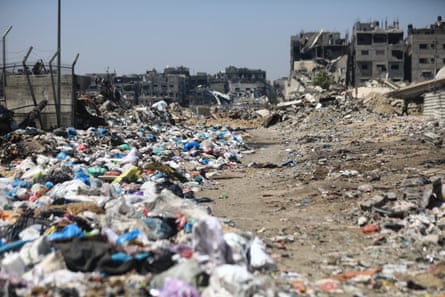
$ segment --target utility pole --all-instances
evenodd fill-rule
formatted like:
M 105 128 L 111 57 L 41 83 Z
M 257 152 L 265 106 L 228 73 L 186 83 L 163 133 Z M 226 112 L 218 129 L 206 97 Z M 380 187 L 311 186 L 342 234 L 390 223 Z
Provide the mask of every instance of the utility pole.
M 57 79 L 58 77 L 57 86 L 57 97 L 56 114 L 60 116 L 61 108 L 61 0 L 58 0 L 58 28 L 57 49 L 57 54 L 58 52 L 57 61 Z
M 437 89 L 436 83 L 437 65 L 437 45 L 438 47 L 437 34 L 438 34 L 435 30 L 434 35 L 435 35 L 434 46 L 434 68 L 433 72 L 434 78 L 434 92 L 436 92 L 436 87 Z
M 6 81 L 6 37 L 12 28 L 12 26 L 9 26 L 2 36 L 3 54 L 3 96 L 5 97 L 4 92 L 5 94 L 5 88 L 7 84 Z

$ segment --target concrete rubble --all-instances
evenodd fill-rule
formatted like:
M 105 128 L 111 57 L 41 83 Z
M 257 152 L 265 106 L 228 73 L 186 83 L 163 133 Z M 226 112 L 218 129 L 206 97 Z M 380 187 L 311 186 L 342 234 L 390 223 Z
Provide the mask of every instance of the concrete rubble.
M 123 102 L 101 98 L 80 98 L 91 119 L 76 129 L 71 127 L 45 131 L 30 127 L 9 131 L 1 137 L 0 220 L 1 290 L 3 296 L 363 296 L 442 296 L 445 285 L 444 237 L 445 222 L 442 147 L 445 128 L 442 123 L 413 116 L 400 116 L 401 104 L 376 92 L 357 99 L 351 92 L 334 88 L 328 91 L 311 86 L 301 78 L 303 91 L 296 93 L 293 101 L 256 108 L 243 109 L 235 106 L 212 111 L 208 118 L 174 104 L 159 102 L 151 106 L 126 106 Z M 359 230 L 354 236 L 361 236 L 369 245 L 365 250 L 324 255 L 325 261 L 313 275 L 299 273 L 299 266 L 292 271 L 280 271 L 271 253 L 277 249 L 299 243 L 294 234 L 253 233 L 241 230 L 235 224 L 213 216 L 211 205 L 213 198 L 199 195 L 204 190 L 231 176 L 223 176 L 226 168 L 233 170 L 268 170 L 301 186 L 312 184 L 320 203 L 342 203 L 347 206 L 337 215 L 342 217 L 341 222 Z M 243 157 L 257 152 L 249 144 L 251 137 L 248 129 L 260 127 L 276 129 L 283 141 L 285 158 L 281 163 L 243 163 Z M 309 206 L 313 200 L 307 198 L 293 203 L 297 209 Z M 316 235 L 317 231 L 310 231 L 296 234 L 302 238 Z M 222 193 L 218 199 L 228 199 Z
M 339 252 L 332 261 L 328 256 L 327 265 L 318 268 L 326 274 L 318 280 L 298 274 L 288 277 L 293 279 L 298 293 L 309 296 L 328 296 L 321 293 L 343 296 L 442 296 L 445 280 L 441 274 L 445 266 L 443 261 L 445 238 L 443 233 L 445 210 L 443 189 L 442 142 L 445 130 L 442 123 L 419 116 L 401 117 L 400 105 L 395 105 L 387 97 L 371 94 L 361 100 L 336 97 L 336 104 L 321 107 L 300 99 L 282 104 L 281 110 L 285 110 L 286 122 L 279 125 L 286 147 L 281 156 L 293 162 L 294 166 L 278 173 L 281 180 L 294 180 L 298 188 L 307 185 L 306 196 L 311 197 L 309 188 L 317 187 L 317 193 L 323 204 L 342 203 L 345 207 L 342 221 L 357 226 L 370 245 L 365 251 L 353 253 L 347 246 L 345 252 Z M 313 203 L 314 198 L 299 198 L 298 207 Z M 292 199 L 279 211 L 283 217 Z M 302 232 L 297 232 L 284 238 L 303 236 Z M 283 244 L 290 248 L 292 242 Z M 277 238 L 271 237 L 270 241 L 275 242 Z M 320 241 L 321 246 L 326 240 Z M 332 216 L 338 218 L 338 213 Z

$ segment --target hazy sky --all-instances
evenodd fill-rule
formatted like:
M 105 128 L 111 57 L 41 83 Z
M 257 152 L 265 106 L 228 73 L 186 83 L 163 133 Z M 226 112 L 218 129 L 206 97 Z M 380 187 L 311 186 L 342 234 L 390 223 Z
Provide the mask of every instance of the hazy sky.
M 167 66 L 187 66 L 192 74 L 199 72 L 216 73 L 231 65 L 266 70 L 268 79 L 275 79 L 288 75 L 290 66 L 290 36 L 303 31 L 339 31 L 343 37 L 346 32 L 351 33 L 354 22 L 383 21 L 387 19 L 389 24 L 398 19 L 406 35 L 407 25 L 411 23 L 418 28 L 430 26 L 441 14 L 445 20 L 445 0 L 310 0 L 304 1 L 294 0 L 137 0 L 61 0 L 61 37 L 62 63 L 71 64 L 76 54 L 80 54 L 76 69 L 76 74 L 111 71 L 120 74 L 142 73 L 155 67 L 160 72 Z M 21 62 L 30 46 L 34 47 L 30 60 L 42 59 L 47 63 L 57 49 L 57 14 L 58 0 L 0 0 L 0 30 L 2 34 L 10 25 L 14 26 L 7 37 L 6 50 L 8 62 Z

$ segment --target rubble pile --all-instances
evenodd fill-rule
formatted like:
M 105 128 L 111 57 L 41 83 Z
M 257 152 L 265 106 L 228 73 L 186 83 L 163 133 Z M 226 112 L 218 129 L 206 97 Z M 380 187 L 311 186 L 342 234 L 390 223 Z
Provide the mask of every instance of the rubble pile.
M 251 166 L 255 168 L 266 168 L 272 171 L 263 174 L 274 183 L 280 183 L 285 195 L 263 194 L 265 203 L 275 205 L 272 216 L 278 216 L 282 218 L 280 227 L 263 226 L 260 230 L 272 250 L 281 254 L 281 262 L 290 262 L 294 266 L 283 276 L 293 283 L 294 292 L 306 296 L 326 296 L 321 294 L 331 294 L 341 296 L 442 296 L 445 280 L 443 276 L 445 238 L 443 234 L 445 213 L 443 177 L 444 173 L 442 140 L 445 136 L 445 126 L 440 122 L 415 116 L 399 116 L 393 108 L 398 105 L 391 103 L 371 106 L 368 100 L 346 99 L 338 97 L 336 104 L 321 106 L 294 102 L 279 111 L 286 120 L 275 127 L 282 140 L 279 153 L 281 166 Z M 311 253 L 318 254 L 323 259 L 298 259 L 305 256 L 303 247 L 309 244 Z M 273 184 L 265 190 L 281 193 Z M 303 264 L 312 268 L 310 273 L 304 274 Z M 332 232 L 336 225 L 347 230 Z M 333 225 L 326 230 L 326 221 Z M 371 93 L 372 98 L 381 98 Z M 343 235 L 346 242 L 341 241 Z
M 319 90 L 275 106 L 213 110 L 208 117 L 194 114 L 188 109 L 161 101 L 149 106 L 130 107 L 117 100 L 82 98 L 82 105 L 90 117 L 80 126 L 43 131 L 29 126 L 9 131 L 0 138 L 0 227 L 1 293 L 7 296 L 295 296 L 427 296 L 440 296 L 445 281 L 444 244 L 445 215 L 442 158 L 442 140 L 445 135 L 443 123 L 412 116 L 399 116 L 400 102 L 372 92 L 359 100 L 347 92 L 336 90 L 325 91 Z M 202 194 L 217 190 L 221 183 L 230 183 L 227 173 L 246 172 L 263 181 L 260 190 L 280 188 L 281 195 L 263 194 L 263 198 L 276 207 L 268 210 L 279 226 L 266 226 L 257 232 L 245 231 L 232 221 L 216 217 L 212 210 L 214 197 Z M 273 154 L 277 162 L 255 158 L 256 149 L 251 146 L 255 128 L 280 138 Z M 300 257 L 300 266 L 279 270 L 285 261 L 292 261 Z M 234 197 L 218 192 L 218 200 L 227 201 Z M 262 221 L 266 211 L 258 214 L 255 221 Z M 305 258 L 308 249 L 314 256 Z

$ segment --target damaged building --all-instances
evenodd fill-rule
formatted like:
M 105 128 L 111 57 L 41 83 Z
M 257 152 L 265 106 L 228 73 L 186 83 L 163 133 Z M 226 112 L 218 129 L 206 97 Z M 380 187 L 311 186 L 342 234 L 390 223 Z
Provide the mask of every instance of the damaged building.
M 288 84 L 293 90 L 292 79 L 298 79 L 298 73 L 312 74 L 318 70 L 323 69 L 329 72 L 334 83 L 358 87 L 372 80 L 381 80 L 396 82 L 419 82 L 433 79 L 441 67 L 445 65 L 445 24 L 439 15 L 436 21 L 427 28 L 414 28 L 413 25 L 408 25 L 407 38 L 404 37 L 404 32 L 399 26 L 398 20 L 389 25 L 386 20 L 383 25 L 380 21 L 362 22 L 356 22 L 352 29 L 351 42 L 347 38 L 341 38 L 339 32 L 302 32 L 298 35 L 291 36 L 290 57 L 290 72 Z
M 121 93 L 123 98 L 135 104 L 148 105 L 161 100 L 178 103 L 183 106 L 187 106 L 195 104 L 212 104 L 218 102 L 214 100 L 213 91 L 235 100 L 238 98 L 255 98 L 263 96 L 273 96 L 270 93 L 272 89 L 266 79 L 266 72 L 262 70 L 258 69 L 239 68 L 232 66 L 227 67 L 225 71 L 213 75 L 201 72 L 191 75 L 188 67 L 182 66 L 177 67 L 167 67 L 162 72 L 152 69 L 141 75 L 121 76 L 114 76 L 110 77 L 106 76 Z M 100 84 L 96 83 L 94 88 L 99 88 Z
M 177 102 L 182 105 L 187 105 L 186 98 L 188 91 L 188 85 L 190 76 L 188 68 L 182 66 L 177 68 L 171 67 L 166 68 L 163 73 L 158 73 L 155 69 L 148 71 L 144 76 L 141 88 L 141 95 L 139 99 L 141 104 L 149 104 L 161 100 L 165 100 L 169 102 Z
M 403 34 L 403 30 L 400 29 L 397 21 L 393 22 L 393 25 L 388 26 L 385 21 L 385 25 L 383 28 L 378 21 L 366 23 L 356 22 L 353 27 L 352 42 L 352 85 L 359 86 L 372 79 L 384 78 L 388 78 L 393 81 L 403 81 L 405 77 L 404 68 L 404 57 L 405 47 Z
M 442 20 L 442 16 L 438 16 L 436 22 L 432 24 L 427 28 L 414 28 L 412 24 L 408 25 L 407 48 L 407 79 L 410 81 L 423 81 L 432 79 L 441 67 L 445 65 L 445 24 Z
M 333 83 L 342 85 L 346 85 L 349 79 L 348 70 L 348 57 L 349 47 L 348 36 L 342 38 L 339 32 L 325 32 L 321 30 L 318 32 L 301 32 L 299 35 L 291 36 L 290 49 L 290 74 L 287 82 L 284 86 L 283 97 L 288 100 L 292 100 L 298 94 L 305 91 L 311 85 L 311 81 L 317 73 L 327 71 L 329 74 L 329 80 Z
M 232 66 L 230 66 L 225 69 L 225 73 L 226 79 L 228 83 L 229 93 L 231 97 L 248 98 L 257 98 L 266 95 L 268 85 L 266 79 L 266 72 L 262 70 L 258 69 L 239 68 Z
M 339 32 L 324 32 L 321 30 L 318 32 L 301 32 L 299 35 L 291 36 L 291 71 L 298 69 L 298 61 L 315 60 L 323 61 L 324 60 L 334 60 L 341 56 L 346 55 L 348 51 L 348 37 L 342 38 L 341 37 Z

